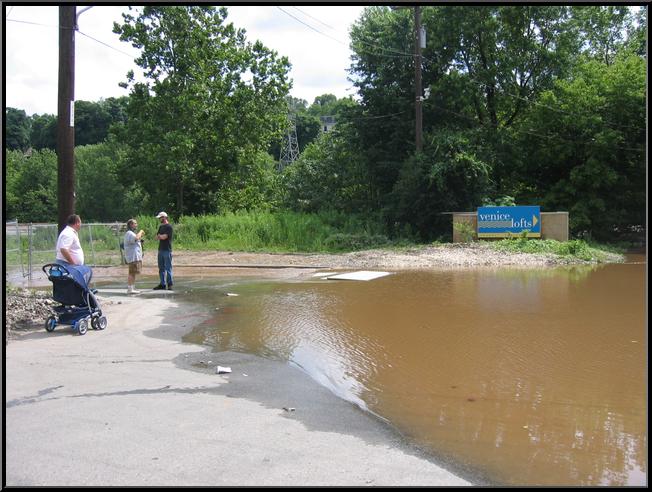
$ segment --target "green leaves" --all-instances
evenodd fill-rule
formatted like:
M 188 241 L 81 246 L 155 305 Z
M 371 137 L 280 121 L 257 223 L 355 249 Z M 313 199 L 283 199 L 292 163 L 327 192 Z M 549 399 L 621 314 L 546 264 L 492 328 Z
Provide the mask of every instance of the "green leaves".
M 146 6 L 136 15 L 124 15 L 124 25 L 115 25 L 114 30 L 123 39 L 142 49 L 141 56 L 135 61 L 143 70 L 146 82 L 135 83 L 131 75 L 126 82 L 131 88 L 127 141 L 130 145 L 129 164 L 151 196 L 159 195 L 175 214 L 207 212 L 214 200 L 184 200 L 208 189 L 213 196 L 219 196 L 228 175 L 241 164 L 236 156 L 240 149 L 249 148 L 256 152 L 267 148 L 271 139 L 277 136 L 284 122 L 286 110 L 284 99 L 289 89 L 288 75 L 289 62 L 258 42 L 252 44 L 247 42 L 243 31 L 226 22 L 227 9 L 208 6 Z

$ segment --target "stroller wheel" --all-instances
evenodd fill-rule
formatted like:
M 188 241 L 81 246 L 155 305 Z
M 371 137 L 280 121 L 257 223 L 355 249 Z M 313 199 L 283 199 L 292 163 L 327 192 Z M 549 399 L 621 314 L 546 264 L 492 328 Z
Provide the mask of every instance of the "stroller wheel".
M 107 320 L 105 316 L 101 316 L 99 317 L 93 318 L 91 321 L 92 327 L 97 330 L 104 330 L 107 326 Z
M 79 335 L 85 335 L 88 329 L 88 324 L 89 324 L 87 319 L 82 319 L 77 322 L 77 328 Z
M 57 322 L 56 318 L 53 316 L 49 316 L 45 323 L 45 328 L 48 332 L 52 332 L 55 329 Z

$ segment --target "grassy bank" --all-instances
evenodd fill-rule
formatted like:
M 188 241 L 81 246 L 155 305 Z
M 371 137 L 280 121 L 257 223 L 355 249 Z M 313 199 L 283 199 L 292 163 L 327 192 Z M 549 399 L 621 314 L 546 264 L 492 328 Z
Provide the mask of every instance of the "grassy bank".
M 547 239 L 542 240 L 519 237 L 515 239 L 505 239 L 491 243 L 492 247 L 499 251 L 515 252 L 539 254 L 545 254 L 549 253 L 568 258 L 577 260 L 597 262 L 609 262 L 622 261 L 622 256 L 626 250 L 626 246 L 621 245 L 619 246 L 590 243 L 583 240 L 572 240 L 563 242 Z
M 183 216 L 176 221 L 172 221 L 174 228 L 174 243 L 176 248 L 193 251 L 211 250 L 285 252 L 339 252 L 366 249 L 385 246 L 390 244 L 381 224 L 368 219 L 334 212 L 314 214 L 305 214 L 290 212 L 246 212 L 220 215 Z M 142 216 L 138 218 L 140 227 L 146 230 L 146 238 L 154 238 L 159 224 L 155 218 Z
M 292 253 L 340 253 L 370 249 L 387 248 L 397 251 L 422 246 L 436 246 L 442 242 L 428 245 L 415 243 L 411 238 L 389 238 L 382 223 L 378 220 L 335 212 L 324 212 L 317 214 L 286 212 L 243 212 L 214 215 L 172 217 L 175 250 Z M 576 261 L 609 262 L 620 261 L 627 245 L 610 246 L 577 240 L 563 242 L 518 237 L 487 243 L 500 252 L 550 253 Z M 28 244 L 32 246 L 31 265 L 41 265 L 54 260 L 54 248 L 57 236 L 56 225 L 37 227 L 29 238 L 24 235 L 19 239 L 10 237 L 5 252 L 6 265 L 16 268 L 28 263 Z M 121 259 L 119 243 L 124 234 L 124 224 L 97 225 L 91 229 L 87 223 L 80 232 L 80 239 L 88 262 L 97 265 L 119 265 Z M 145 252 L 157 250 L 156 233 L 160 222 L 151 215 L 137 217 L 140 228 L 145 230 Z
M 193 251 L 233 251 L 291 253 L 297 252 L 314 253 L 337 253 L 380 248 L 400 249 L 418 246 L 411 238 L 390 239 L 382 223 L 378 220 L 335 212 L 323 212 L 316 214 L 288 212 L 243 212 L 220 215 L 184 216 L 177 219 L 173 218 L 175 249 Z M 628 245 L 607 245 L 587 242 L 583 240 L 572 240 L 564 242 L 517 237 L 488 243 L 499 251 L 541 254 L 550 253 L 573 260 L 600 262 L 620 261 Z M 146 248 L 155 248 L 155 235 L 160 222 L 152 216 L 139 216 L 139 224 L 146 232 Z

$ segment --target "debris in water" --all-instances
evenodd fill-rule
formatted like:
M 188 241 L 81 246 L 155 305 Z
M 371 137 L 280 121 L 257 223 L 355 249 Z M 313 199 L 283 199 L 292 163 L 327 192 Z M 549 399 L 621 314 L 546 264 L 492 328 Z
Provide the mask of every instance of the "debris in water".
M 226 367 L 220 366 L 218 365 L 216 369 L 216 373 L 219 374 L 227 373 L 231 373 L 232 371 L 230 367 Z
M 293 407 L 283 407 L 283 410 L 287 412 L 294 412 L 296 409 Z
M 233 293 L 226 293 L 226 296 L 239 296 L 239 294 Z
M 349 273 L 326 277 L 329 279 L 352 280 L 358 280 L 367 281 L 382 277 L 390 274 L 390 272 L 374 271 L 358 271 Z

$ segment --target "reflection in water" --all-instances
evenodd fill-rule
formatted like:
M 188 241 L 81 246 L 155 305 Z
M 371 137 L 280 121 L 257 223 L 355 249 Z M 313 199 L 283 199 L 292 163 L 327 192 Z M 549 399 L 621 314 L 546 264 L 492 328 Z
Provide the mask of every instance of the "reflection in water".
M 251 283 L 238 286 L 239 298 L 214 297 L 209 290 L 197 293 L 207 303 L 220 308 L 216 317 L 188 336 L 188 340 L 213 346 L 218 350 L 239 350 L 290 361 L 337 394 L 389 420 L 412 439 L 464 462 L 484 469 L 499 482 L 514 484 L 596 485 L 646 484 L 647 468 L 645 313 L 645 275 L 644 264 L 541 270 L 461 270 L 430 272 L 403 272 L 369 282 L 316 281 L 296 283 Z

